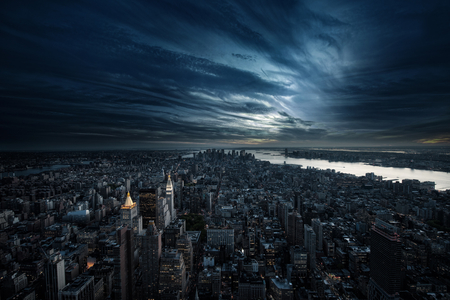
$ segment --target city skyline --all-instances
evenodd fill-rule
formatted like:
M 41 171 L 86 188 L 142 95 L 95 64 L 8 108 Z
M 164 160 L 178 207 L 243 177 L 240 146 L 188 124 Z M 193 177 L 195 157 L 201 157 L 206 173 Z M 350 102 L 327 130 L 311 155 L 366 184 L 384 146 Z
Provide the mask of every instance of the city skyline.
M 152 149 L 194 147 L 276 147 L 417 146 L 450 146 L 450 59 L 447 54 L 450 47 L 450 5 L 444 1 L 421 1 L 402 3 L 387 1 L 362 2 L 354 0 L 338 1 L 313 1 L 266 2 L 238 1 L 220 2 L 199 1 L 170 2 L 122 1 L 66 2 L 3 1 L 0 6 L 1 103 L 0 126 L 2 133 L 1 151 L 28 150 Z

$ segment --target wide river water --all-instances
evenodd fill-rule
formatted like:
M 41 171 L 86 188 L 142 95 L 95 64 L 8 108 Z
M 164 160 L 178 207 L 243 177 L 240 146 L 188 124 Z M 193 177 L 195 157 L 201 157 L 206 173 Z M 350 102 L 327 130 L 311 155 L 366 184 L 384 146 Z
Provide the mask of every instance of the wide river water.
M 337 172 L 352 174 L 358 176 L 365 176 L 366 173 L 373 173 L 378 176 L 382 176 L 384 181 L 385 180 L 395 179 L 400 181 L 404 179 L 416 179 L 422 182 L 425 181 L 434 181 L 436 190 L 443 190 L 450 189 L 450 173 L 435 171 L 421 170 L 406 168 L 383 167 L 377 166 L 367 165 L 363 163 L 337 162 L 330 162 L 327 160 L 298 158 L 291 158 L 281 155 L 281 151 L 265 150 L 246 150 L 246 153 L 254 154 L 256 159 L 267 161 L 273 164 L 283 164 L 300 165 L 304 168 L 308 167 L 308 166 L 324 170 L 329 169 L 333 169 Z

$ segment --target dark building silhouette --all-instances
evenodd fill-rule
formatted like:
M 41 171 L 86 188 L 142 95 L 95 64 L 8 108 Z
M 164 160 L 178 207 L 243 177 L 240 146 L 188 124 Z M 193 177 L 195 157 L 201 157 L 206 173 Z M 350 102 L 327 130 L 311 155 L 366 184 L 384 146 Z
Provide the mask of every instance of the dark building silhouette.
M 143 229 L 147 228 L 149 221 L 153 221 L 157 225 L 157 202 L 159 195 L 159 189 L 141 189 L 139 192 L 139 209 L 142 219 Z
M 304 232 L 303 234 L 304 227 L 303 220 L 300 214 L 299 214 L 295 211 L 293 212 L 288 214 L 288 231 L 287 229 L 288 235 L 287 233 L 288 242 L 293 245 L 298 245 L 303 246 L 303 238 Z
M 182 253 L 184 262 L 185 262 L 186 272 L 192 272 L 193 270 L 193 248 L 191 240 L 187 233 L 185 233 L 177 239 L 177 247 L 178 251 Z
M 239 299 L 266 299 L 266 285 L 264 279 L 256 273 L 248 273 L 244 271 L 240 274 L 239 280 L 238 291 Z
M 395 299 L 399 297 L 398 293 L 401 288 L 402 277 L 401 262 L 401 244 L 399 232 L 399 228 L 391 225 L 381 220 L 377 219 L 372 227 L 371 236 L 370 270 L 369 294 L 368 299 Z
M 102 254 L 107 256 L 110 263 L 114 266 L 114 270 L 112 288 L 112 298 L 124 300 L 127 299 L 135 299 L 134 276 L 134 237 L 133 230 L 125 226 L 121 226 L 115 230 L 115 240 L 108 239 L 99 241 L 99 247 Z
M 44 275 L 45 273 L 46 293 L 46 299 L 53 300 L 57 300 L 58 298 L 59 291 L 63 289 L 66 284 L 65 277 L 65 262 L 60 253 L 56 252 L 50 256 L 46 255 L 47 257 L 47 263 L 45 264 L 45 268 Z
M 143 276 L 142 278 L 143 292 L 142 299 L 157 299 L 159 293 L 158 288 L 161 252 L 162 252 L 162 245 L 161 232 L 156 228 L 155 223 L 151 221 L 148 226 L 142 240 L 141 267 Z
M 176 300 L 185 298 L 186 284 L 186 268 L 184 262 L 182 253 L 175 249 L 165 249 L 161 255 L 160 263 L 159 284 L 159 292 L 161 300 Z
M 316 261 L 315 257 L 316 251 L 316 235 L 314 231 L 311 226 L 310 226 L 306 224 L 304 226 L 304 243 L 305 247 L 307 250 L 309 255 L 308 258 L 310 268 L 309 268 L 312 273 L 316 266 Z

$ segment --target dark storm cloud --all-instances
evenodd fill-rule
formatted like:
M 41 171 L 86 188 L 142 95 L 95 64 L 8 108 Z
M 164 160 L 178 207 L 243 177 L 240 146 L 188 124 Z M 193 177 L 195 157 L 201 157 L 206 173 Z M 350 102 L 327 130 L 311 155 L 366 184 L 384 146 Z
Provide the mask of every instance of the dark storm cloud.
M 291 143 L 334 140 L 337 136 L 351 142 L 363 136 L 365 140 L 376 142 L 390 136 L 402 136 L 397 140 L 408 143 L 449 136 L 450 46 L 449 4 L 444 1 L 419 1 L 404 3 L 388 1 L 264 1 L 133 1 L 44 1 L 3 1 L 0 5 L 0 94 L 2 105 L 0 123 L 4 136 L 3 148 L 19 148 L 72 147 L 84 144 L 88 147 L 140 147 L 156 142 L 204 143 L 210 141 L 224 143 L 254 143 L 276 142 Z
M 248 55 L 244 55 L 240 54 L 232 53 L 232 57 L 233 56 L 240 59 L 254 61 L 255 63 L 256 59 L 254 56 Z

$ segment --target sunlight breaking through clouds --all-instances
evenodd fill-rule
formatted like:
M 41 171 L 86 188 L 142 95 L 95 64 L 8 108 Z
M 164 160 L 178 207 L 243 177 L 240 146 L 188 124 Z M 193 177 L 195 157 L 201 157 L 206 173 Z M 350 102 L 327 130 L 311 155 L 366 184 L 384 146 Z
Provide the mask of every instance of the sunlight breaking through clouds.
M 134 147 L 148 139 L 177 143 L 220 141 L 224 143 L 274 143 L 293 145 L 305 143 L 332 144 L 338 139 L 340 143 L 376 145 L 380 140 L 390 139 L 399 144 L 446 143 L 449 135 L 450 58 L 444 49 L 450 48 L 450 32 L 448 28 L 449 4 L 445 2 L 409 3 L 406 11 L 401 3 L 387 1 L 364 3 L 354 0 L 335 2 L 331 0 L 279 2 L 267 0 L 263 5 L 254 1 L 186 1 L 175 10 L 172 2 L 162 1 L 152 2 L 136 0 L 112 2 L 102 0 L 94 2 L 37 3 L 29 0 L 25 5 L 8 1 L 0 3 L 0 53 L 3 57 L 0 74 L 0 85 L 3 108 L 0 123 L 5 132 L 3 148 L 18 148 L 41 144 L 51 146 L 56 140 L 69 146 L 83 141 L 94 146 L 112 147 L 120 141 Z M 123 132 L 114 131 L 119 126 Z M 63 135 L 68 132 L 81 134 Z

